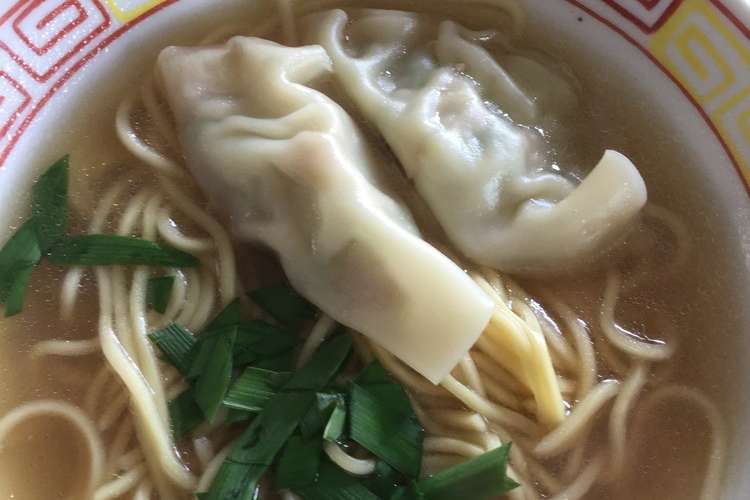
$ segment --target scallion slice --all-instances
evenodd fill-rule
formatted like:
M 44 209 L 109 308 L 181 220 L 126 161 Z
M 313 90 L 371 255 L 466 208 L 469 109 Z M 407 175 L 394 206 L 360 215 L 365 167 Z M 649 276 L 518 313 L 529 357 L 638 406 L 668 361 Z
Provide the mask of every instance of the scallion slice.
M 168 305 L 174 284 L 175 278 L 174 276 L 164 276 L 149 279 L 147 286 L 147 294 L 146 296 L 147 306 L 160 313 L 165 314 Z
M 323 431 L 329 420 L 338 399 L 344 395 L 334 392 L 325 391 L 316 393 L 316 405 L 313 405 L 308 412 L 300 422 L 300 429 L 304 437 L 308 437 L 319 434 Z
M 294 367 L 295 351 L 290 350 L 281 353 L 278 355 L 271 358 L 263 358 L 253 362 L 253 365 L 257 367 L 274 371 L 291 371 Z
M 258 482 L 267 469 L 273 462 L 277 454 L 315 400 L 315 392 L 320 390 L 339 372 L 351 350 L 351 338 L 347 336 L 337 336 L 325 342 L 309 362 L 293 374 L 289 382 L 275 395 L 270 399 L 262 411 L 236 441 L 230 454 L 220 468 L 205 499 L 210 500 L 252 500 Z
M 288 392 L 308 390 L 314 392 L 321 391 L 339 371 L 348 357 L 351 350 L 352 341 L 350 335 L 338 335 L 324 342 L 313 357 L 301 368 L 295 372 L 288 383 L 284 385 L 283 390 Z
M 38 263 L 41 257 L 41 250 L 39 246 L 34 219 L 31 219 L 22 225 L 6 243 L 0 251 L 0 303 L 5 304 L 5 316 L 11 316 L 20 312 L 23 305 L 26 289 L 33 269 Z
M 379 363 L 373 362 L 357 378 L 352 386 L 350 408 L 350 435 L 352 439 L 402 473 L 411 478 L 418 476 L 421 465 L 423 430 L 402 387 L 391 379 Z
M 14 281 L 7 298 L 5 302 L 5 316 L 8 317 L 16 315 L 22 311 L 25 298 L 25 293 L 29 283 L 34 267 L 30 266 L 16 271 Z
M 231 381 L 233 366 L 233 349 L 237 334 L 236 329 L 225 329 L 223 334 L 213 335 L 200 344 L 199 355 L 206 359 L 210 359 L 210 362 L 206 364 L 194 384 L 196 402 L 202 409 L 206 420 L 212 421 L 221 405 Z
M 198 338 L 193 350 L 191 364 L 188 374 L 188 378 L 196 378 L 214 362 L 212 357 L 214 345 L 212 337 L 228 335 L 233 333 L 235 340 L 237 336 L 237 326 L 240 320 L 240 304 L 239 299 L 235 299 L 228 304 L 209 324 L 203 331 Z
M 424 497 L 412 487 L 408 486 L 398 486 L 392 493 L 389 497 L 381 497 L 383 498 L 387 498 L 390 500 L 424 500 Z
M 299 343 L 298 337 L 285 329 L 261 320 L 255 320 L 247 322 L 241 322 L 238 326 L 238 333 L 234 353 L 234 361 L 239 366 L 251 364 L 276 358 L 292 351 Z
M 249 295 L 253 301 L 274 318 L 282 324 L 297 325 L 303 321 L 314 318 L 316 311 L 314 307 L 291 288 L 286 286 L 274 286 L 253 290 Z
M 404 476 L 382 460 L 377 460 L 374 474 L 364 480 L 364 483 L 368 489 L 377 495 L 380 499 L 390 499 L 394 494 L 398 488 L 400 488 L 403 482 Z
M 381 500 L 363 485 L 358 478 L 349 475 L 337 466 L 325 460 L 321 462 L 317 481 L 313 485 L 303 488 L 294 489 L 294 492 L 300 496 L 303 500 Z
M 498 496 L 520 486 L 506 475 L 508 455 L 511 447 L 511 442 L 500 447 L 440 472 L 434 476 L 418 481 L 414 486 L 414 490 L 425 500 L 453 500 L 457 498 L 467 498 L 482 500 Z
M 68 186 L 69 159 L 67 155 L 57 161 L 43 174 L 39 177 L 32 189 L 32 214 L 35 219 L 40 248 L 45 252 L 64 237 L 66 233 L 68 220 L 68 206 L 67 202 Z
M 204 421 L 204 416 L 202 411 L 195 401 L 194 389 L 190 388 L 181 393 L 169 403 L 169 411 L 173 434 L 176 441 L 181 439 Z
M 228 425 L 233 424 L 240 422 L 244 422 L 252 418 L 254 414 L 245 411 L 229 408 L 224 423 Z
M 306 439 L 298 435 L 294 435 L 287 441 L 276 468 L 274 486 L 279 489 L 294 489 L 307 487 L 315 482 L 318 472 L 322 448 L 321 438 Z
M 266 404 L 290 378 L 291 374 L 287 372 L 277 372 L 248 366 L 243 372 L 233 383 L 224 398 L 223 404 L 230 408 L 256 413 L 262 411 Z
M 333 442 L 339 441 L 344 434 L 347 416 L 347 407 L 345 398 L 342 396 L 337 398 L 334 406 L 327 423 L 323 431 L 323 439 Z
M 50 262 L 60 265 L 96 266 L 117 265 L 137 265 L 183 267 L 193 267 L 199 264 L 198 259 L 187 253 L 146 240 L 133 237 L 115 235 L 95 234 L 74 236 L 62 240 L 50 248 L 47 254 Z
M 193 255 L 150 241 L 132 237 L 101 234 L 66 236 L 68 221 L 68 190 L 69 158 L 65 156 L 53 164 L 37 180 L 32 189 L 32 217 L 13 235 L 0 252 L 0 303 L 5 304 L 5 313 L 7 317 L 21 311 L 27 286 L 33 269 L 44 255 L 51 263 L 59 265 L 95 266 L 104 265 L 139 265 L 185 267 L 197 266 L 200 262 Z M 162 293 L 154 299 L 155 308 L 162 310 L 166 308 L 164 297 L 169 295 Z
M 190 369 L 192 360 L 192 354 L 196 341 L 192 333 L 176 323 L 173 323 L 162 329 L 154 332 L 148 335 L 149 339 L 158 346 L 166 359 L 183 375 L 187 375 Z

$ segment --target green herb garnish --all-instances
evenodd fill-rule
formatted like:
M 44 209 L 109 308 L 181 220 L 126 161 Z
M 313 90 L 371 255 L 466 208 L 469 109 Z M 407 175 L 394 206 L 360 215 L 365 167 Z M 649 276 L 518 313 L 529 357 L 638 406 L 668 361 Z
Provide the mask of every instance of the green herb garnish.
M 299 435 L 294 435 L 288 441 L 279 460 L 275 476 L 275 487 L 279 489 L 295 489 L 307 487 L 315 482 L 318 472 L 321 455 L 321 448 L 322 444 L 320 438 L 314 438 L 306 439 Z
M 262 411 L 266 404 L 290 378 L 291 374 L 287 372 L 277 372 L 254 367 L 248 367 L 243 372 L 234 382 L 224 398 L 224 405 L 230 408 L 255 413 Z
M 193 348 L 192 360 L 188 376 L 195 379 L 194 384 L 196 401 L 203 410 L 207 420 L 212 420 L 223 402 L 224 396 L 230 384 L 233 370 L 234 347 L 237 336 L 237 330 L 240 319 L 240 306 L 239 299 L 235 299 L 226 306 L 206 328 Z
M 316 393 L 316 404 L 311 407 L 300 423 L 300 430 L 305 438 L 322 433 L 330 417 L 338 399 L 344 396 L 335 392 L 325 391 Z
M 299 337 L 283 328 L 261 320 L 255 320 L 247 322 L 243 322 L 238 325 L 238 332 L 234 355 L 235 362 L 239 365 L 245 365 L 270 360 L 291 352 L 299 343 Z
M 202 409 L 207 420 L 212 421 L 221 405 L 231 381 L 233 366 L 233 360 L 232 353 L 237 334 L 236 329 L 226 329 L 220 334 L 213 335 L 200 345 L 199 355 L 204 355 L 212 361 L 206 365 L 195 383 L 195 400 Z
M 237 440 L 229 456 L 222 465 L 206 497 L 210 500 L 224 500 L 228 499 L 247 500 L 254 498 L 255 490 L 261 477 L 274 461 L 277 454 L 297 427 L 299 422 L 315 402 L 315 391 L 321 390 L 340 370 L 348 356 L 351 348 L 351 339 L 347 336 L 337 336 L 325 342 L 307 364 L 293 374 L 291 379 L 268 402 L 263 410 Z
M 32 217 L 11 237 L 0 251 L 0 304 L 5 304 L 5 316 L 11 316 L 22 311 L 25 293 L 34 267 L 45 257 L 53 264 L 62 265 L 96 266 L 101 265 L 142 265 L 184 267 L 196 266 L 200 262 L 191 255 L 157 243 L 133 237 L 100 234 L 72 236 L 67 236 L 68 214 L 68 193 L 69 159 L 65 156 L 53 164 L 38 179 L 32 189 Z
M 169 412 L 172 429 L 175 440 L 179 440 L 189 433 L 204 421 L 204 417 L 203 412 L 196 402 L 193 387 L 184 391 L 169 403 Z
M 41 250 L 39 246 L 34 220 L 32 219 L 21 226 L 0 251 L 0 303 L 5 304 L 5 316 L 11 316 L 19 313 L 22 309 L 26 289 L 33 269 L 38 263 L 41 257 Z
M 173 323 L 166 327 L 149 334 L 149 339 L 158 346 L 164 356 L 182 375 L 187 376 L 191 366 L 192 358 L 192 354 L 196 341 L 195 337 L 189 331 L 177 324 Z
M 284 286 L 275 286 L 257 289 L 249 293 L 250 298 L 265 311 L 280 323 L 295 326 L 306 320 L 314 318 L 316 310 L 311 304 L 290 287 Z
M 421 465 L 423 430 L 416 417 L 406 394 L 401 386 L 392 380 L 379 363 L 373 362 L 355 380 L 351 390 L 350 415 L 350 435 L 352 439 L 397 470 L 409 477 L 414 478 L 418 476 Z
M 347 407 L 346 400 L 341 394 L 337 398 L 323 432 L 323 439 L 333 442 L 339 441 L 344 435 L 347 416 Z
M 467 498 L 482 500 L 498 496 L 519 486 L 519 484 L 506 476 L 508 454 L 511 447 L 511 442 L 500 447 L 447 469 L 431 477 L 419 481 L 413 486 L 419 498 L 426 500 L 453 500 L 457 498 Z
M 276 353 L 279 345 L 291 352 L 293 335 L 283 328 L 260 321 L 241 320 L 239 301 L 232 301 L 209 325 L 197 339 L 184 329 L 173 325 L 150 336 L 170 361 L 180 365 L 194 385 L 169 404 L 174 434 L 178 439 L 215 414 L 220 403 L 230 410 L 225 425 L 250 420 L 220 469 L 209 491 L 196 495 L 205 500 L 251 500 L 261 478 L 273 466 L 276 487 L 291 489 L 305 500 L 445 500 L 455 498 L 459 491 L 468 498 L 486 499 L 503 493 L 518 486 L 505 475 L 509 445 L 448 469 L 428 479 L 417 480 L 421 459 L 423 433 L 404 390 L 377 362 L 370 364 L 349 384 L 332 383 L 334 378 L 344 365 L 351 348 L 351 338 L 346 334 L 335 336 L 324 343 L 308 364 L 292 373 L 259 368 L 259 364 L 272 358 L 263 357 Z M 367 478 L 350 476 L 328 460 L 322 449 L 323 440 L 345 444 L 350 439 L 378 457 L 375 473 Z M 253 361 L 229 384 L 237 359 Z M 289 337 L 278 345 L 268 340 L 278 334 Z
M 65 237 L 68 223 L 68 204 L 67 200 L 68 188 L 69 157 L 66 155 L 49 167 L 47 171 L 39 177 L 32 189 L 32 215 L 36 222 L 36 228 L 40 247 L 44 253 L 56 243 Z
M 47 255 L 52 264 L 65 265 L 92 266 L 121 265 L 136 265 L 182 267 L 193 267 L 198 265 L 199 261 L 193 256 L 184 252 L 150 241 L 128 236 L 124 236 L 104 234 L 73 236 L 65 239 L 52 246 Z
M 359 479 L 348 474 L 335 465 L 325 459 L 320 466 L 318 477 L 317 481 L 312 485 L 305 488 L 301 488 L 293 490 L 304 500 L 380 500 L 380 498 L 367 489 Z
M 390 499 L 398 488 L 404 483 L 404 476 L 382 460 L 377 460 L 374 474 L 364 480 L 366 487 L 380 498 L 385 499 Z
M 236 339 L 237 328 L 240 321 L 240 304 L 239 299 L 234 299 L 215 317 L 203 331 L 199 337 L 197 342 L 193 349 L 192 360 L 189 372 L 187 377 L 195 378 L 208 368 L 209 365 L 215 361 L 212 357 L 214 346 L 214 337 L 221 336 L 233 333 Z
M 174 285 L 175 277 L 173 276 L 163 276 L 149 279 L 147 286 L 146 302 L 148 307 L 162 314 L 166 312 L 171 294 Z

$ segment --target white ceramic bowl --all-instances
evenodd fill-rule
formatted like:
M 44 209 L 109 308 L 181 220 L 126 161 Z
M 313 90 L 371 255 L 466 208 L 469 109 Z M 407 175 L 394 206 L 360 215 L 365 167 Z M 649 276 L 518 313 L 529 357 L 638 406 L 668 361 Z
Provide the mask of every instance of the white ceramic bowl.
M 584 54 L 592 67 L 617 68 L 610 80 L 630 88 L 662 121 L 699 167 L 674 178 L 676 194 L 698 189 L 704 204 L 694 208 L 722 231 L 715 245 L 717 268 L 730 299 L 736 303 L 732 332 L 716 332 L 718 340 L 723 334 L 732 337 L 731 354 L 723 361 L 729 368 L 724 406 L 729 409 L 731 436 L 725 499 L 750 499 L 750 363 L 744 361 L 750 357 L 750 113 L 750 3 L 746 0 L 525 0 L 532 22 L 543 24 L 551 37 L 564 41 L 567 50 Z M 223 19 L 232 19 L 239 9 L 247 8 L 248 0 L 2 0 L 0 7 L 0 242 L 26 203 L 28 187 L 41 169 L 65 152 L 64 146 L 75 140 L 68 126 L 71 117 L 90 112 L 104 95 L 117 95 L 125 90 L 121 75 L 145 69 L 162 46 L 180 41 L 174 27 L 189 25 L 193 32 Z

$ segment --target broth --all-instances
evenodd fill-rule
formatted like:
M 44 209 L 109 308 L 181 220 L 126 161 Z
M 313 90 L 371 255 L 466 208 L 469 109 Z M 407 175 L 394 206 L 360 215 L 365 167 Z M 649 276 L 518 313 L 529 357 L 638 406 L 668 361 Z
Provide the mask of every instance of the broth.
M 688 224 L 693 245 L 683 274 L 660 282 L 654 288 L 641 290 L 618 304 L 618 323 L 660 339 L 664 320 L 672 323 L 678 350 L 668 369 L 668 378 L 700 389 L 717 402 L 731 429 L 732 405 L 724 388 L 730 387 L 737 357 L 733 355 L 740 305 L 733 294 L 736 250 L 715 245 L 724 240 L 728 229 L 717 222 L 717 212 L 698 178 L 690 175 L 699 168 L 675 140 L 668 124 L 649 104 L 649 97 L 638 94 L 606 68 L 594 67 L 586 63 L 585 49 L 564 41 L 544 39 L 545 27 L 532 24 L 526 43 L 544 49 L 568 63 L 582 84 L 582 109 L 577 113 L 571 132 L 573 148 L 560 144 L 561 164 L 594 165 L 605 148 L 619 149 L 634 161 L 647 182 L 650 200 L 675 212 Z M 50 338 L 83 339 L 95 336 L 97 315 L 95 288 L 89 272 L 74 323 L 59 321 L 58 300 L 62 270 L 45 265 L 35 272 L 23 315 L 0 321 L 0 364 L 4 376 L 0 381 L 0 415 L 27 400 L 55 397 L 80 403 L 85 385 L 102 363 L 100 354 L 71 359 L 49 357 L 43 363 L 31 357 L 33 343 Z M 591 492 L 587 498 L 598 499 L 698 498 L 709 437 L 701 415 L 679 404 L 660 406 L 658 414 L 635 419 L 641 422 L 628 441 L 632 461 L 638 463 L 624 479 Z M 102 85 L 98 96 L 80 102 L 79 113 L 53 142 L 54 155 L 67 150 L 71 155 L 72 202 L 78 224 L 82 226 L 86 215 L 90 213 L 101 182 L 115 171 L 135 174 L 143 170 L 128 167 L 136 163 L 118 142 L 114 129 L 114 110 L 124 88 L 138 83 L 138 73 L 129 68 L 110 76 L 112 85 Z M 19 427 L 19 434 L 0 449 L 0 498 L 73 498 L 76 494 L 75 471 L 85 468 L 76 452 L 81 446 L 77 438 L 65 432 L 65 425 L 39 421 Z M 598 328 L 596 313 L 603 289 L 603 275 L 597 272 L 559 284 L 527 279 L 520 284 L 542 295 L 552 292 L 567 299 L 595 332 Z M 191 29 L 169 38 L 180 43 L 198 42 Z M 670 244 L 664 241 L 656 251 L 670 252 Z

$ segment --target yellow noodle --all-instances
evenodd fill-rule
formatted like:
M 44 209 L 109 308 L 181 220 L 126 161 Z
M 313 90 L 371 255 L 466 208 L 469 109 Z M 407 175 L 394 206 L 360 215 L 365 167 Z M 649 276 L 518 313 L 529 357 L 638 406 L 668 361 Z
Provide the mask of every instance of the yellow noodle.
M 537 434 L 538 428 L 534 422 L 517 412 L 500 406 L 487 400 L 476 394 L 455 379 L 449 375 L 442 381 L 441 386 L 445 388 L 468 407 L 480 414 L 484 417 L 491 421 L 496 422 L 501 425 L 507 425 L 522 431 L 530 435 Z
M 534 449 L 534 454 L 541 457 L 548 457 L 560 454 L 570 448 L 576 439 L 590 427 L 594 416 L 608 401 L 616 396 L 620 388 L 620 384 L 615 381 L 610 380 L 599 383 L 586 396 L 573 410 L 563 423 L 541 439 Z

